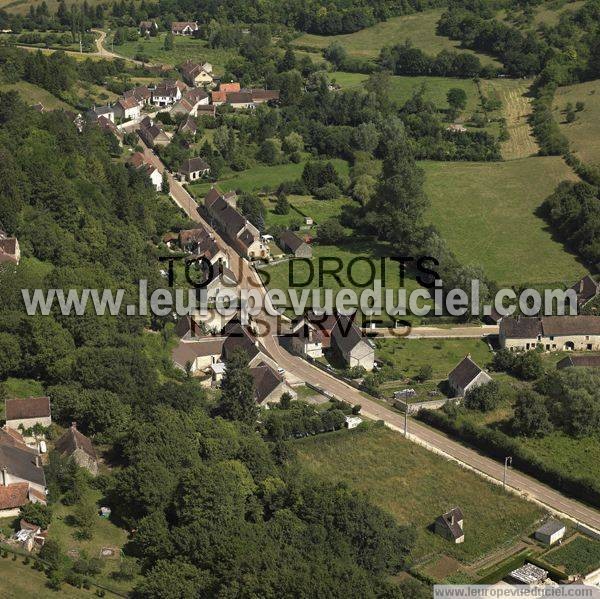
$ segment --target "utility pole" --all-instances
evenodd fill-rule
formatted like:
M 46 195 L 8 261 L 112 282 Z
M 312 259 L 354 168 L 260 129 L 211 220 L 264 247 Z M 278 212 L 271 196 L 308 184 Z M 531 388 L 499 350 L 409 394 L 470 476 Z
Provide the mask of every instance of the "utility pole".
M 405 405 L 405 410 L 404 429 L 404 435 L 406 439 L 408 436 L 408 402 L 406 402 Z
M 503 488 L 506 489 L 508 467 L 512 466 L 512 456 L 506 456 L 504 462 L 504 471 L 503 484 Z

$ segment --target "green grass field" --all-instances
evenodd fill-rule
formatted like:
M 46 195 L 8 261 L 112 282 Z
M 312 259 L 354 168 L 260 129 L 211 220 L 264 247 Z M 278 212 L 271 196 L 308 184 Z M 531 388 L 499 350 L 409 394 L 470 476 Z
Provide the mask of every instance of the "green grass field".
M 264 190 L 275 191 L 281 182 L 299 179 L 304 169 L 305 161 L 298 163 L 290 163 L 272 166 L 258 164 L 247 170 L 239 172 L 227 170 L 219 179 L 218 186 L 222 191 L 239 190 L 248 192 Z M 199 198 L 203 198 L 212 186 L 210 182 L 190 184 L 189 188 L 192 194 Z M 341 176 L 348 176 L 349 164 L 341 159 L 330 159 Z
M 302 461 L 309 470 L 332 482 L 346 482 L 353 488 L 367 494 L 373 502 L 394 516 L 399 523 L 415 523 L 419 540 L 412 554 L 416 558 L 433 554 L 446 554 L 466 562 L 470 562 L 530 532 L 543 513 L 540 508 L 504 492 L 498 487 L 438 456 L 403 439 L 400 435 L 383 428 L 365 431 L 342 432 L 322 435 L 294 443 Z M 428 529 L 438 515 L 458 505 L 465 515 L 465 543 L 456 546 L 433 533 Z
M 294 40 L 293 44 L 297 47 L 324 48 L 334 42 L 338 42 L 344 46 L 350 55 L 368 58 L 373 58 L 377 56 L 381 48 L 405 42 L 408 38 L 417 47 L 429 54 L 436 54 L 445 49 L 458 49 L 460 43 L 436 34 L 436 25 L 442 13 L 442 9 L 391 18 L 387 21 L 378 23 L 373 26 L 351 34 L 325 36 L 310 34 L 305 34 Z M 478 54 L 483 64 L 488 64 L 496 62 L 490 56 Z M 473 53 L 467 49 L 463 51 Z
M 34 570 L 31 566 L 33 562 L 28 565 L 22 563 L 24 558 L 18 557 L 17 561 L 12 561 L 12 557 L 0 558 L 0 594 L 3 599 L 21 599 L 33 597 L 37 599 L 54 599 L 58 597 L 66 599 L 72 599 L 90 597 L 96 597 L 95 592 L 91 590 L 80 589 L 64 584 L 59 592 L 51 590 L 46 586 L 47 578 L 44 573 Z M 107 593 L 106 597 L 117 597 L 111 593 Z
M 377 351 L 376 355 L 377 359 L 388 360 L 409 377 L 414 377 L 422 366 L 431 365 L 433 369 L 432 379 L 438 382 L 446 379 L 449 373 L 467 354 L 471 354 L 474 361 L 483 369 L 491 360 L 492 354 L 486 342 L 481 339 L 397 339 L 388 338 L 376 340 Z
M 328 200 L 324 201 L 316 199 L 311 196 L 303 196 L 289 195 L 288 200 L 291 207 L 289 213 L 285 215 L 279 215 L 274 212 L 275 200 L 274 198 L 265 199 L 266 212 L 265 219 L 267 227 L 279 226 L 290 227 L 292 223 L 299 222 L 303 222 L 303 218 L 302 213 L 312 218 L 316 226 L 329 218 L 335 218 L 339 217 L 344 206 L 353 202 L 346 198 L 340 198 L 333 200 Z
M 423 85 L 425 86 L 425 99 L 432 101 L 439 110 L 444 110 L 449 108 L 447 101 L 447 93 L 452 88 L 461 88 L 467 93 L 467 106 L 463 114 L 470 115 L 476 109 L 479 102 L 477 87 L 472 80 L 441 77 L 427 77 L 391 76 L 390 81 L 390 97 L 398 103 L 403 104 L 412 97 L 413 93 Z M 367 80 L 368 76 L 358 73 L 349 73 L 341 71 L 330 72 L 330 77 L 344 88 L 356 88 L 361 87 L 363 82 Z
M 72 109 L 70 106 L 44 89 L 34 84 L 23 81 L 11 84 L 0 84 L 0 91 L 4 92 L 11 91 L 17 91 L 24 101 L 31 105 L 41 102 L 47 110 L 60 109 Z
M 139 53 L 146 55 L 151 62 L 157 62 L 169 65 L 174 67 L 188 59 L 200 61 L 209 61 L 217 73 L 223 72 L 226 62 L 236 55 L 234 51 L 209 48 L 205 40 L 179 36 L 174 36 L 174 48 L 169 51 L 163 49 L 165 33 L 161 33 L 156 37 L 152 37 L 129 42 L 114 47 L 114 52 L 129 58 L 133 58 Z M 111 43 L 111 37 L 107 37 L 104 45 L 107 50 L 113 50 Z
M 558 88 L 555 96 L 554 109 L 554 116 L 560 124 L 562 132 L 567 136 L 572 148 L 584 162 L 589 163 L 600 164 L 600 79 L 589 82 Z M 574 107 L 577 101 L 583 101 L 585 105 L 584 110 L 576 113 L 576 120 L 572 123 L 566 123 L 564 111 L 566 105 L 570 102 Z
M 577 574 L 586 574 L 600 567 L 600 542 L 584 536 L 578 535 L 571 540 L 559 547 L 550 551 L 543 556 L 543 559 L 554 566 L 564 570 L 568 575 Z
M 429 220 L 438 227 L 451 248 L 462 262 L 482 266 L 489 277 L 501 284 L 572 282 L 585 272 L 585 268 L 553 238 L 544 220 L 536 215 L 536 210 L 561 180 L 575 177 L 560 157 L 534 157 L 505 162 L 489 163 L 422 163 L 426 173 L 425 189 L 431 201 Z

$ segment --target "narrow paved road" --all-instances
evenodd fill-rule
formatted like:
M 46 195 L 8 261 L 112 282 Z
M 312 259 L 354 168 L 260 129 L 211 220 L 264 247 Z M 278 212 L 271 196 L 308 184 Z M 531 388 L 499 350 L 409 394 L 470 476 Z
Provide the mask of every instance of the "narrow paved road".
M 263 328 L 260 340 L 267 351 L 280 366 L 299 379 L 311 384 L 351 404 L 362 406 L 361 414 L 371 419 L 384 421 L 389 428 L 404 433 L 404 415 L 371 399 L 344 382 L 313 366 L 303 359 L 290 354 L 278 343 L 276 318 L 266 315 L 257 323 Z M 502 482 L 504 473 L 503 464 L 461 444 L 439 432 L 410 419 L 408 426 L 408 438 L 413 441 L 462 465 L 496 482 Z M 527 475 L 515 470 L 509 470 L 507 486 L 527 498 L 541 503 L 557 514 L 569 517 L 588 526 L 600 531 L 600 512 L 578 501 L 571 498 Z M 188 215 L 191 219 L 209 228 L 214 234 L 218 244 L 225 248 L 227 244 L 198 214 L 196 202 L 184 188 L 168 173 L 172 198 Z M 231 267 L 243 286 L 263 288 L 258 275 L 245 259 L 233 259 Z M 146 148 L 146 157 L 163 172 L 164 166 L 155 154 Z

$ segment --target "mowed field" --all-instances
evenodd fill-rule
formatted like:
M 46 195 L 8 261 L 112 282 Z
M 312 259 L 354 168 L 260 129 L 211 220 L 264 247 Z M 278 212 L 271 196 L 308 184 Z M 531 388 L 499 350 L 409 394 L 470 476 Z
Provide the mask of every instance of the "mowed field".
M 465 562 L 472 562 L 500 546 L 517 540 L 521 535 L 529 533 L 543 514 L 541 509 L 510 494 L 470 472 L 404 439 L 398 434 L 383 428 L 372 428 L 367 431 L 345 431 L 317 436 L 294 443 L 302 461 L 309 470 L 332 482 L 346 482 L 352 488 L 367 494 L 373 502 L 392 515 L 400 523 L 415 523 L 419 539 L 413 553 L 414 558 L 435 554 L 446 554 Z M 455 506 L 460 507 L 465 517 L 465 543 L 455 545 L 432 533 L 430 528 L 436 517 Z
M 421 163 L 426 173 L 425 189 L 431 201 L 431 206 L 428 212 L 429 220 L 437 226 L 455 254 L 463 263 L 482 266 L 489 277 L 500 284 L 547 283 L 565 282 L 570 284 L 586 271 L 573 255 L 567 252 L 559 241 L 554 240 L 544 220 L 536 214 L 537 209 L 561 180 L 574 178 L 573 174 L 560 157 L 533 157 L 504 162 L 488 163 L 461 163 L 427 162 Z
M 567 136 L 572 148 L 582 161 L 589 163 L 600 164 L 600 80 L 588 82 L 565 87 L 559 87 L 555 95 L 554 110 L 555 117 L 560 124 L 561 130 Z M 583 111 L 576 113 L 576 120 L 572 123 L 566 123 L 564 111 L 566 104 L 571 103 L 574 107 L 577 101 L 584 102 L 585 106 Z
M 532 110 L 529 90 L 532 82 L 528 80 L 494 79 L 496 80 L 485 80 L 481 82 L 483 92 L 487 96 L 496 95 L 502 103 L 502 115 L 506 120 L 510 139 L 502 143 L 502 155 L 505 160 L 511 160 L 536 155 L 539 149 L 538 145 L 532 133 L 528 118 Z
M 454 50 L 459 48 L 460 43 L 436 34 L 436 26 L 443 11 L 440 9 L 391 18 L 387 21 L 378 23 L 373 26 L 351 34 L 347 34 L 328 36 L 309 34 L 303 34 L 292 43 L 297 47 L 324 48 L 334 42 L 339 42 L 351 55 L 367 58 L 375 58 L 383 47 L 390 46 L 410 40 L 414 46 L 429 54 L 436 54 L 445 49 Z M 494 59 L 485 55 L 477 54 L 483 64 L 495 63 Z M 468 50 L 462 50 L 471 53 L 475 53 Z

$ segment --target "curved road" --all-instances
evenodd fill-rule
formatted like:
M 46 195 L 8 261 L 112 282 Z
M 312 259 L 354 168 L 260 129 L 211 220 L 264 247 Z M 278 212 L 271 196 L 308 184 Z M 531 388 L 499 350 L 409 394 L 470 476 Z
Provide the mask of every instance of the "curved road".
M 258 324 L 263 327 L 261 342 L 267 351 L 280 366 L 299 379 L 318 387 L 338 398 L 354 405 L 358 404 L 362 406 L 361 414 L 368 418 L 384 421 L 387 426 L 399 432 L 404 432 L 404 415 L 382 405 L 363 394 L 344 382 L 317 368 L 301 358 L 290 354 L 280 344 L 276 335 L 276 319 L 265 315 L 263 320 L 258 319 Z M 462 465 L 497 483 L 502 483 L 504 472 L 503 464 L 455 441 L 442 433 L 410 419 L 407 438 Z M 554 513 L 577 521 L 600 531 L 600 512 L 589 506 L 566 496 L 558 491 L 519 471 L 509 469 L 507 487 L 528 499 L 542 504 Z M 191 219 L 202 224 L 213 232 L 218 244 L 224 248 L 228 245 L 198 214 L 196 202 L 191 196 L 171 174 L 167 173 L 171 188 L 171 197 L 188 215 Z M 247 287 L 263 287 L 256 272 L 246 260 L 239 258 L 230 265 L 239 281 L 244 281 Z M 146 148 L 145 153 L 148 159 L 164 173 L 164 166 L 155 154 Z

